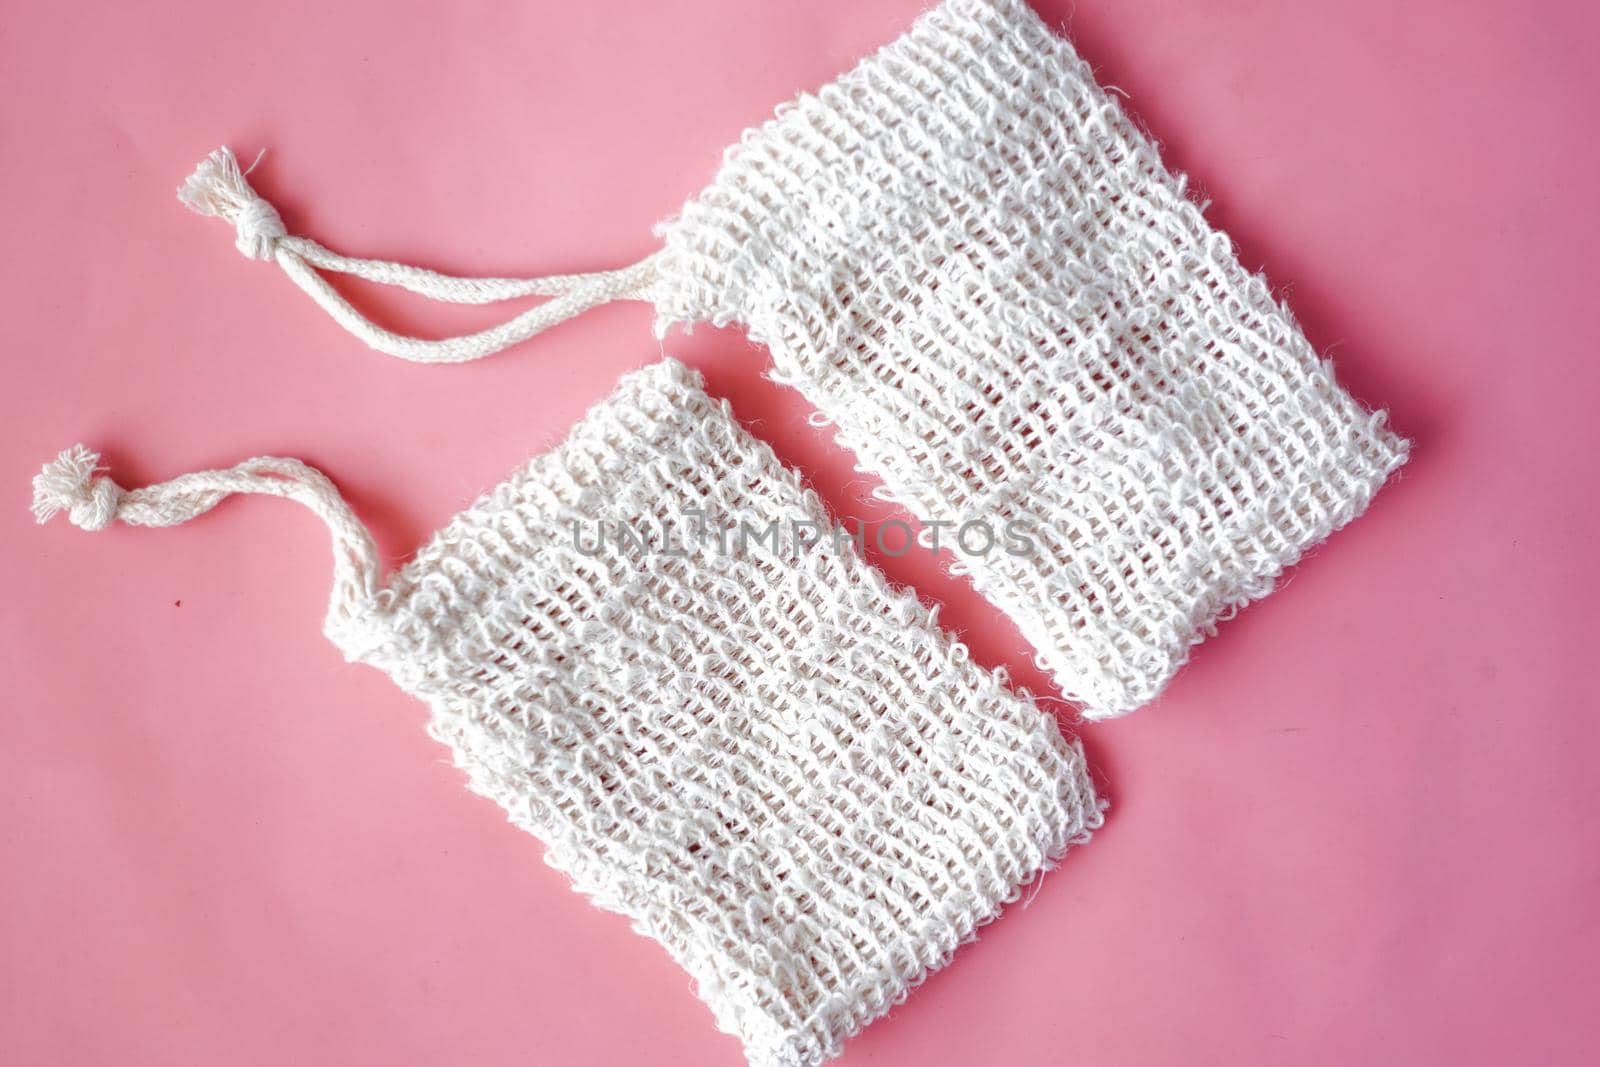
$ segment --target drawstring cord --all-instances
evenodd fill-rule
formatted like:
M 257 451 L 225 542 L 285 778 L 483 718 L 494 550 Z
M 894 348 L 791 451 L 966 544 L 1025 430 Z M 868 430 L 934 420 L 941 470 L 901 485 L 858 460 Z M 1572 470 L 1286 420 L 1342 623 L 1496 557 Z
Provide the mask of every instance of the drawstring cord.
M 615 270 L 520 279 L 453 276 L 393 262 L 341 256 L 311 239 L 289 235 L 276 209 L 253 190 L 232 151 L 224 145 L 202 162 L 178 190 L 178 199 L 197 214 L 219 217 L 235 226 L 237 249 L 248 258 L 274 262 L 339 324 L 370 347 L 395 357 L 421 363 L 460 363 L 498 353 L 587 310 L 618 299 L 652 300 L 662 254 L 661 250 L 632 265 Z M 439 302 L 483 304 L 530 296 L 551 298 L 501 324 L 476 333 L 432 341 L 391 332 L 362 315 L 317 272 L 339 273 L 407 290 Z
M 34 477 L 32 511 L 41 525 L 62 511 L 73 524 L 90 531 L 103 530 L 118 520 L 131 525 L 158 527 L 178 525 L 207 512 L 231 494 L 249 493 L 276 496 L 296 501 L 314 512 L 330 529 L 334 547 L 334 576 L 326 627 L 330 637 L 342 632 L 374 607 L 381 577 L 376 543 L 325 475 L 297 460 L 267 457 L 250 459 L 228 469 L 196 472 L 141 489 L 127 490 L 100 473 L 98 455 L 80 444 L 66 449 Z

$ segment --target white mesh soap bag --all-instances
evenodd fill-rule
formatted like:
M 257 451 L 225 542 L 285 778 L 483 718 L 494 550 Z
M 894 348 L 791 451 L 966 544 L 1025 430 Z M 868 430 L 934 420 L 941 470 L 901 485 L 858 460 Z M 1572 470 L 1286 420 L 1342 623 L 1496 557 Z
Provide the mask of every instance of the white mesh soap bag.
M 654 301 L 662 329 L 674 323 L 740 323 L 772 352 L 777 378 L 801 390 L 892 498 L 932 523 L 1020 524 L 1036 550 L 960 560 L 978 589 L 1016 620 L 1059 685 L 1095 719 L 1124 713 L 1154 699 L 1217 621 L 1270 590 L 1283 569 L 1358 514 L 1406 456 L 1407 445 L 1343 390 L 1262 278 L 1250 274 L 1115 100 L 1095 83 L 1088 65 L 1020 0 L 945 0 L 898 39 L 814 95 L 803 95 L 731 148 L 712 184 L 661 228 L 666 247 L 625 270 L 520 280 L 455 278 L 390 263 L 347 258 L 287 231 L 275 210 L 255 194 L 225 148 L 205 162 L 180 192 L 191 208 L 232 221 L 245 254 L 276 263 L 366 344 L 406 359 L 441 363 L 472 359 L 501 350 L 595 304 L 622 297 Z M 317 272 L 343 271 L 447 301 L 486 302 L 539 294 L 551 299 L 488 331 L 435 342 L 396 335 L 363 318 Z
M 753 1065 L 817 1064 L 837 1053 L 843 1040 L 886 1011 L 1073 844 L 1085 841 L 1103 818 L 1079 748 L 1066 743 L 1050 718 L 936 627 L 930 611 L 867 565 L 831 531 L 819 500 L 671 359 L 631 375 L 554 450 L 537 458 L 442 529 L 400 572 L 384 582 L 372 539 L 324 476 L 295 461 L 267 458 L 127 492 L 96 471 L 97 456 L 70 448 L 35 479 L 35 509 L 41 521 L 63 509 L 78 526 L 173 525 L 205 512 L 232 493 L 269 493 L 305 503 L 331 527 L 336 571 L 325 631 L 350 659 L 376 665 L 431 708 L 431 734 L 450 746 L 469 783 L 545 844 L 547 859 L 598 905 L 627 915 L 689 972 L 722 1029 L 740 1038 Z M 724 536 L 748 527 L 763 537 Z

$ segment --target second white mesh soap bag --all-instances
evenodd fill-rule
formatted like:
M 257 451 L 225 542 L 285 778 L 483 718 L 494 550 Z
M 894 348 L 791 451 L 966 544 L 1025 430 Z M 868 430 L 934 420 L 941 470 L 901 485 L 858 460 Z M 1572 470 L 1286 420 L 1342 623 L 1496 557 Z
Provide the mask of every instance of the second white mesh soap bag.
M 325 631 L 349 659 L 375 665 L 431 708 L 430 733 L 451 747 L 471 786 L 545 843 L 547 860 L 600 906 L 625 914 L 693 976 L 698 993 L 755 1065 L 812 1065 L 835 1055 L 846 1038 L 889 1009 L 1070 846 L 1086 840 L 1103 818 L 1079 748 L 1066 744 L 1052 719 L 971 660 L 911 594 L 892 588 L 841 539 L 810 535 L 830 528 L 819 501 L 677 363 L 669 360 L 629 376 L 555 450 L 538 458 L 453 520 L 396 574 L 384 581 L 372 539 L 324 476 L 296 461 L 265 458 L 128 492 L 95 471 L 97 458 L 82 447 L 67 450 L 35 479 L 34 509 L 42 522 L 61 510 L 82 528 L 183 523 L 235 493 L 268 493 L 305 503 L 331 527 L 335 546 L 334 586 Z M 799 537 L 722 538 L 738 527 L 803 531 Z M 616 531 L 623 524 L 638 532 L 677 529 L 642 546 Z M 603 547 L 602 524 L 630 547 Z
M 897 40 L 814 95 L 802 96 L 732 147 L 712 184 L 661 228 L 665 249 L 627 270 L 522 281 L 448 278 L 387 263 L 348 259 L 287 231 L 223 152 L 201 167 L 182 194 L 191 207 L 234 221 L 243 252 L 278 264 L 368 345 L 412 360 L 456 361 L 490 354 L 605 299 L 650 299 L 661 323 L 740 323 L 773 354 L 777 378 L 801 390 L 891 496 L 924 521 L 1026 526 L 1037 550 L 962 559 L 977 588 L 1016 620 L 1059 685 L 1095 719 L 1124 713 L 1154 699 L 1217 621 L 1271 589 L 1284 568 L 1358 514 L 1406 456 L 1406 444 L 1343 390 L 1262 278 L 1250 274 L 1114 99 L 1096 85 L 1088 65 L 1020 0 L 945 0 Z M 541 293 L 553 299 L 494 330 L 439 342 L 400 337 L 368 322 L 316 274 L 317 269 L 349 272 L 444 299 L 479 302 Z

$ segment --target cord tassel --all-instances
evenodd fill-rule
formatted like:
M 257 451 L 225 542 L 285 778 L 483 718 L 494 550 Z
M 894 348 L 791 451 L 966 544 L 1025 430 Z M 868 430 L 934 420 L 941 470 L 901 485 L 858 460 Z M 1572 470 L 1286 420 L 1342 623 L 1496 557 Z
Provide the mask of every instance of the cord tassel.
M 659 273 L 660 250 L 628 267 L 610 271 L 546 276 L 522 279 L 454 276 L 394 262 L 343 256 L 307 238 L 289 235 L 276 208 L 257 194 L 247 179 L 255 164 L 242 170 L 233 152 L 224 145 L 202 161 L 178 190 L 179 201 L 197 214 L 221 219 L 235 227 L 235 245 L 246 258 L 275 263 L 338 323 L 370 347 L 396 357 L 423 363 L 462 363 L 498 353 L 595 306 L 622 299 L 653 300 Z M 345 274 L 379 284 L 398 287 L 439 302 L 483 304 L 537 295 L 551 299 L 501 324 L 476 333 L 434 341 L 398 334 L 377 325 L 358 311 L 322 277 L 319 271 Z
M 32 511 L 38 523 L 45 523 L 64 510 L 73 524 L 85 530 L 96 531 L 106 528 L 114 520 L 122 494 L 122 489 L 108 478 L 95 478 L 99 456 L 79 443 L 64 451 L 34 477 Z
M 233 152 L 224 146 L 212 153 L 179 188 L 178 195 L 181 202 L 196 214 L 220 218 L 236 227 L 236 248 L 246 257 L 263 261 L 273 261 L 277 241 L 288 234 L 277 211 L 269 202 L 257 195 L 247 180 L 247 175 L 259 161 L 260 155 L 248 170 L 242 170 Z

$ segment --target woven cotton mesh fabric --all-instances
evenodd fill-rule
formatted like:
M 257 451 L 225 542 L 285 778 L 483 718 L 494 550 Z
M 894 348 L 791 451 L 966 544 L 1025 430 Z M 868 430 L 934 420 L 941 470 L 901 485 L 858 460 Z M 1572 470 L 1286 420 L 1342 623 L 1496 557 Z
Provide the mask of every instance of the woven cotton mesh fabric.
M 815 1064 L 837 1053 L 843 1040 L 893 1005 L 1103 817 L 1079 750 L 1064 741 L 1052 720 L 937 628 L 929 610 L 832 538 L 716 544 L 686 536 L 602 550 L 601 522 L 676 529 L 687 512 L 707 531 L 739 524 L 827 523 L 819 500 L 698 386 L 697 376 L 670 360 L 629 376 L 565 440 L 455 518 L 380 595 L 380 607 L 337 639 L 431 706 L 431 733 L 450 746 L 473 787 L 547 845 L 547 859 L 599 905 L 626 914 L 690 973 L 721 1028 L 741 1039 L 752 1064 Z
M 1000 553 L 960 560 L 977 588 L 1016 620 L 1060 686 L 1094 719 L 1124 713 L 1153 699 L 1219 619 L 1270 590 L 1282 570 L 1357 514 L 1406 454 L 1406 444 L 1344 392 L 1262 278 L 1243 270 L 1227 237 L 1210 227 L 1175 176 L 1069 45 L 1019 0 L 946 0 L 898 40 L 816 94 L 803 96 L 731 149 L 712 185 L 662 228 L 668 252 L 658 304 L 662 322 L 739 322 L 772 351 L 777 377 L 801 390 L 893 497 L 924 520 L 1022 522 L 1038 544 L 1024 559 Z

